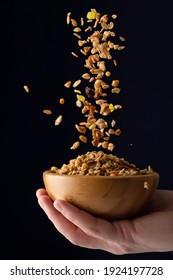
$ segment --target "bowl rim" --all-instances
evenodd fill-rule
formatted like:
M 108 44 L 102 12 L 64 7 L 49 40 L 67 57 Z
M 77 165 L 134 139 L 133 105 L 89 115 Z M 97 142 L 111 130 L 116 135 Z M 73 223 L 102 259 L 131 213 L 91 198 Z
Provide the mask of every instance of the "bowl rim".
M 52 170 L 47 170 L 43 172 L 43 176 L 47 175 L 51 176 L 60 177 L 80 178 L 85 178 L 89 179 L 89 180 L 94 178 L 97 179 L 107 179 L 105 180 L 114 179 L 119 180 L 123 179 L 142 178 L 146 178 L 146 179 L 150 177 L 155 177 L 159 178 L 160 176 L 158 172 L 153 171 L 153 172 L 148 174 L 134 175 L 114 176 L 109 176 L 93 175 L 89 176 L 81 175 L 78 174 L 78 175 L 59 174 L 52 172 L 50 171 Z

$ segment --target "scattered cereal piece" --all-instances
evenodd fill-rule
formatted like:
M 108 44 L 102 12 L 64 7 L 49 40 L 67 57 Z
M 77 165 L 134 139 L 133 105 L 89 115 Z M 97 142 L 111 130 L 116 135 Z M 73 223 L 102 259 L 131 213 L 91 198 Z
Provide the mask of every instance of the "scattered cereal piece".
M 117 87 L 119 84 L 119 80 L 113 80 L 112 82 L 112 86 L 115 87 Z
M 57 126 L 61 123 L 63 119 L 62 115 L 60 115 L 55 121 L 55 126 Z
M 120 129 L 116 129 L 115 131 L 115 135 L 119 136 L 121 134 L 121 130 Z
M 74 57 L 78 57 L 78 55 L 76 53 L 72 52 L 71 53 Z
M 117 17 L 117 15 L 113 14 L 112 17 L 114 19 L 118 18 Z
M 68 26 L 70 24 L 70 20 L 71 12 L 68 12 L 67 15 L 67 19 L 66 19 Z
M 47 115 L 51 115 L 52 113 L 52 111 L 48 109 L 44 109 L 43 112 L 43 113 Z
M 83 135 L 80 135 L 79 138 L 82 142 L 87 143 L 87 137 Z
M 25 91 L 25 92 L 29 93 L 30 91 L 28 86 L 26 85 L 23 86 L 23 87 Z
M 81 19 L 81 26 L 84 26 L 84 20 L 82 16 Z
M 60 98 L 59 102 L 62 106 L 65 102 L 64 98 Z
M 119 36 L 119 38 L 121 41 L 125 41 L 125 38 L 123 36 Z
M 80 146 L 80 142 L 78 141 L 76 141 L 71 147 L 70 149 L 72 150 L 76 149 Z
M 111 72 L 110 71 L 106 71 L 105 75 L 108 77 L 112 76 L 111 75 Z
M 66 88 L 70 88 L 70 87 L 72 83 L 73 82 L 69 81 L 64 84 L 64 85 Z
M 124 46 L 119 46 L 118 49 L 119 51 L 124 49 L 126 47 Z
M 76 106 L 78 107 L 82 107 L 82 102 L 80 100 L 76 100 Z
M 75 19 L 71 19 L 71 22 L 74 27 L 76 27 L 78 25 L 76 20 Z
M 114 120 L 112 120 L 111 124 L 112 128 L 116 125 L 116 121 Z
M 120 109 L 122 109 L 122 106 L 118 104 L 114 106 L 115 110 Z
M 90 74 L 88 73 L 86 73 L 82 75 L 82 78 L 85 79 L 90 79 Z
M 73 83 L 73 87 L 75 88 L 80 85 L 81 81 L 82 80 L 78 80 Z

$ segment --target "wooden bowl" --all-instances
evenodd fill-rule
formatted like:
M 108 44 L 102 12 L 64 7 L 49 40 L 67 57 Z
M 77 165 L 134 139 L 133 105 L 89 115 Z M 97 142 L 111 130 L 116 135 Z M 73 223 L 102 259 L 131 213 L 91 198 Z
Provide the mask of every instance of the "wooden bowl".
M 134 217 L 140 214 L 141 211 L 146 207 L 153 195 L 158 185 L 159 179 L 159 174 L 155 172 L 151 174 L 147 175 L 125 176 L 95 176 L 73 175 L 58 175 L 48 170 L 43 173 L 43 180 L 48 194 L 53 201 L 57 199 L 65 200 L 85 211 L 95 216 L 109 220 L 126 219 Z

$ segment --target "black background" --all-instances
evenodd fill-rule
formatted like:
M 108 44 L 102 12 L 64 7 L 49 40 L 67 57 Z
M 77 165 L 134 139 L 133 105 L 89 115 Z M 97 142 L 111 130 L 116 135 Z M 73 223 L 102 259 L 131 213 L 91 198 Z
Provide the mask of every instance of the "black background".
M 118 66 L 114 76 L 120 80 L 122 91 L 117 100 L 123 106 L 123 110 L 117 115 L 119 123 L 123 133 L 116 141 L 116 153 L 143 168 L 150 164 L 160 175 L 159 189 L 171 189 L 173 185 L 172 172 L 172 163 L 173 153 L 172 144 L 173 140 L 172 127 L 172 73 L 173 25 L 171 1 L 135 1 L 131 0 L 99 1 L 63 1 L 63 6 L 60 1 L 27 1 L 8 1 L 1 11 L 7 17 L 4 26 L 7 37 L 5 55 L 6 64 L 5 69 L 8 80 L 5 91 L 1 94 L 1 127 L 2 153 L 1 162 L 3 166 L 1 177 L 2 190 L 1 203 L 3 207 L 1 215 L 5 222 L 1 229 L 2 241 L 5 246 L 0 251 L 0 259 L 147 259 L 172 259 L 173 257 L 170 253 L 158 253 L 118 256 L 98 250 L 91 250 L 74 246 L 59 234 L 38 205 L 35 195 L 36 190 L 43 186 L 42 173 L 53 165 L 60 165 L 81 153 L 86 152 L 86 146 L 82 146 L 78 151 L 72 151 L 68 149 L 77 138 L 72 125 L 80 119 L 75 106 L 71 106 L 72 98 L 70 94 L 63 86 L 67 80 L 78 80 L 82 67 L 70 54 L 71 50 L 76 50 L 75 39 L 72 35 L 72 28 L 66 26 L 66 15 L 70 10 L 74 18 L 79 19 L 83 16 L 92 8 L 96 8 L 98 12 L 118 15 L 116 34 L 126 36 L 126 49 L 117 56 Z M 61 112 L 64 116 L 64 121 L 60 127 L 54 127 L 54 120 Z M 52 116 L 45 116 L 42 112 L 46 108 L 53 110 Z M 60 97 L 66 97 L 66 103 L 64 107 L 59 105 L 58 101 Z M 24 83 L 30 87 L 30 94 L 26 93 L 23 89 Z M 88 145 L 87 149 L 92 149 Z

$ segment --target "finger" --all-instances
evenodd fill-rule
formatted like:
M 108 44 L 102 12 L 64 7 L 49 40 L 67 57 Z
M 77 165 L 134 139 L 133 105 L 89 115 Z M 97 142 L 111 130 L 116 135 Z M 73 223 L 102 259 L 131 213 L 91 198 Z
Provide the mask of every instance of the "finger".
M 47 193 L 45 189 L 41 188 L 37 190 L 36 193 L 37 198 L 38 198 L 42 195 L 46 195 Z
M 116 237 L 116 228 L 111 222 L 101 219 L 95 217 L 91 215 L 84 211 L 83 211 L 69 203 L 65 201 L 61 200 L 56 200 L 54 203 L 54 207 L 60 212 L 72 223 L 77 227 L 79 228 L 88 235 L 93 237 L 96 238 L 103 239 L 107 239 L 109 240 L 113 238 L 115 241 Z
M 101 244 L 97 244 L 97 240 L 96 239 L 89 236 L 79 228 L 67 219 L 54 207 L 52 202 L 50 198 L 46 195 L 43 195 L 39 197 L 38 201 L 40 205 L 47 215 L 58 231 L 72 243 L 79 246 L 90 248 L 97 249 L 101 247 Z

